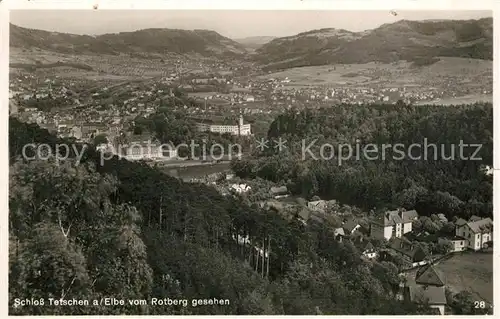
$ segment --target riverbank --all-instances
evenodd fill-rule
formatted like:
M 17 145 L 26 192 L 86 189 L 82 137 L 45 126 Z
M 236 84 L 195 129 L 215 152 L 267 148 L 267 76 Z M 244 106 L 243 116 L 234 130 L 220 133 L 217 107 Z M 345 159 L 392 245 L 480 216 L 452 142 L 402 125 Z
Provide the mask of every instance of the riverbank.
M 200 178 L 207 175 L 218 173 L 231 172 L 230 162 L 222 162 L 222 163 L 203 165 L 191 165 L 172 167 L 160 167 L 159 169 L 165 173 L 169 175 L 183 180 L 188 181 L 194 178 Z

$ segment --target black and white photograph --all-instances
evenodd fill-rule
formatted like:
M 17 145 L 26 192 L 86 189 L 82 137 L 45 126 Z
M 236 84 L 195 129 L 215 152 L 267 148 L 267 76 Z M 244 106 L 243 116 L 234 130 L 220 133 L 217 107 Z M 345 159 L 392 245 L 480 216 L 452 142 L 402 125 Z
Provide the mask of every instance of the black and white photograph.
M 8 313 L 16 315 L 493 315 L 493 11 L 483 10 L 253 10 L 102 10 L 96 5 L 86 10 L 10 10 L 8 80 Z

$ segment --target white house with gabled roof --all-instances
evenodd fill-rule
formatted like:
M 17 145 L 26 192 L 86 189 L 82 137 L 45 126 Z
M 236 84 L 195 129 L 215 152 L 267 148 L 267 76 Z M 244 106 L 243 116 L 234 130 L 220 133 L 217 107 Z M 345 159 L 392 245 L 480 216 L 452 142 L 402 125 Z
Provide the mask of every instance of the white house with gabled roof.
M 465 239 L 467 248 L 477 251 L 483 248 L 487 248 L 489 242 L 493 241 L 493 221 L 489 218 L 485 218 L 483 219 L 466 222 L 463 218 L 456 221 L 456 236 L 459 236 Z

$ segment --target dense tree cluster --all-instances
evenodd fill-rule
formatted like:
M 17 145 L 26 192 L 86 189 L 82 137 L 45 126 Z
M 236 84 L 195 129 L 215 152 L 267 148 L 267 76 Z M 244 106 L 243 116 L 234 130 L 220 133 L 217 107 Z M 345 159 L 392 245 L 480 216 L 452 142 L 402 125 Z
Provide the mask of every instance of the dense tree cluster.
M 10 119 L 10 152 L 9 237 L 9 301 L 11 314 L 303 314 L 410 314 L 427 313 L 427 308 L 397 301 L 394 297 L 397 275 L 396 267 L 389 263 L 366 263 L 361 260 L 359 251 L 348 241 L 339 244 L 326 226 L 318 225 L 304 225 L 296 219 L 286 220 L 276 213 L 250 206 L 239 198 L 222 196 L 213 188 L 199 184 L 188 184 L 168 176 L 144 164 L 129 162 L 115 158 L 100 165 L 99 157 L 91 145 L 86 145 L 85 154 L 78 163 L 74 157 L 65 161 L 20 159 L 22 145 L 29 143 L 45 143 L 51 145 L 53 152 L 57 143 L 69 142 L 54 137 L 38 127 Z M 111 296 L 120 299 L 180 298 L 187 299 L 214 298 L 231 300 L 229 306 L 173 307 L 147 305 L 51 307 L 13 307 L 15 298 L 98 299 Z
M 375 208 L 381 210 L 402 207 L 409 209 L 417 209 L 420 215 L 443 214 L 449 219 L 456 216 L 468 219 L 472 215 L 492 217 L 492 177 L 484 173 L 484 167 L 493 163 L 493 113 L 491 104 L 480 104 L 456 106 L 416 106 L 401 104 L 395 105 L 336 106 L 328 109 L 298 111 L 292 110 L 280 116 L 271 124 L 268 135 L 271 140 L 281 138 L 287 141 L 287 149 L 278 153 L 271 148 L 253 157 L 234 161 L 232 168 L 240 177 L 247 178 L 259 177 L 276 182 L 286 183 L 293 192 L 308 198 L 318 195 L 325 199 L 334 199 L 346 204 L 355 205 L 367 210 Z M 399 143 L 404 155 L 394 151 Z M 464 146 L 460 155 L 460 143 L 477 146 Z M 378 151 L 362 153 L 365 148 Z M 410 148 L 414 143 L 421 146 Z

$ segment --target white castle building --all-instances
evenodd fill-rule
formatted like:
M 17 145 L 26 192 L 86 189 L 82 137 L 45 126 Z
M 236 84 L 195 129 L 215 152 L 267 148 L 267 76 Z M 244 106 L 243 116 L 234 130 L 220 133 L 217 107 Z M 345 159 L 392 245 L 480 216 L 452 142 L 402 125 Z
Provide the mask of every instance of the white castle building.
M 251 135 L 251 124 L 244 124 L 243 116 L 240 114 L 239 120 L 237 125 L 226 125 L 212 124 L 200 122 L 196 124 L 197 129 L 202 132 L 211 132 L 223 134 L 224 133 L 229 133 L 233 135 L 244 136 Z

